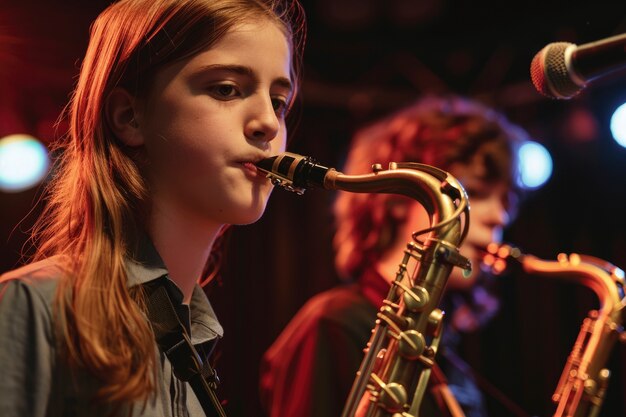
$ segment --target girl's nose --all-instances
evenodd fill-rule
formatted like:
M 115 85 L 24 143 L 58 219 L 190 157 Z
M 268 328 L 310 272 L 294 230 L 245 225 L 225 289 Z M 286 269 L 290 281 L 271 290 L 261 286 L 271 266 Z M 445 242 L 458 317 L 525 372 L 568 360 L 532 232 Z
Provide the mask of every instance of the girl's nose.
M 265 98 L 251 102 L 251 116 L 246 126 L 245 133 L 247 138 L 256 141 L 271 141 L 276 137 L 279 131 L 280 127 L 279 119 L 274 109 L 271 98 Z

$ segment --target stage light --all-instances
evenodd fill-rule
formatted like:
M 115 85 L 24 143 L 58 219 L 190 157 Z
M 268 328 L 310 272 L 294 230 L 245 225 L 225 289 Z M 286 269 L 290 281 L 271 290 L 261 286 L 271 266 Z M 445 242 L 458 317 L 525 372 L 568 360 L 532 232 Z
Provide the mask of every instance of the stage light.
M 616 109 L 611 117 L 610 126 L 611 132 L 615 141 L 622 147 L 626 147 L 626 102 Z
M 518 185 L 523 188 L 528 189 L 536 189 L 542 186 L 550 177 L 552 173 L 552 158 L 546 148 L 537 142 L 529 141 L 520 146 L 519 155 L 520 176 L 518 180 Z
M 0 190 L 6 192 L 19 192 L 30 188 L 38 184 L 46 175 L 48 171 L 50 163 L 46 147 L 41 142 L 30 136 L 22 134 L 13 134 L 0 139 Z

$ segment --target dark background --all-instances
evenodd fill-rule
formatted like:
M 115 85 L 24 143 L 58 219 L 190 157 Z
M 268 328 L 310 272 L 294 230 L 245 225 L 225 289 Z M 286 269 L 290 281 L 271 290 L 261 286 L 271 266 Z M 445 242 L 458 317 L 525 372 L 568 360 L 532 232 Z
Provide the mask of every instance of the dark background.
M 626 32 L 626 5 L 622 2 L 483 2 L 454 0 L 321 0 L 304 2 L 309 21 L 299 125 L 292 132 L 290 150 L 315 157 L 324 165 L 340 167 L 350 136 L 356 128 L 427 93 L 454 92 L 477 98 L 503 111 L 553 154 L 554 173 L 547 185 L 524 200 L 518 218 L 506 232 L 506 239 L 538 257 L 553 260 L 559 252 L 589 254 L 626 267 L 626 151 L 612 141 L 608 128 L 610 113 L 626 99 L 625 74 L 598 80 L 572 101 L 545 99 L 532 88 L 527 70 L 534 54 L 549 42 L 566 41 L 582 44 Z M 334 194 L 312 189 L 301 197 L 276 189 L 264 217 L 254 225 L 232 229 L 221 282 L 207 289 L 227 332 L 218 352 L 217 365 L 223 380 L 220 396 L 227 400 L 230 416 L 262 416 L 257 395 L 258 365 L 262 354 L 305 300 L 338 282 L 332 270 L 332 220 L 329 210 Z M 501 279 L 502 311 L 482 334 L 470 337 L 463 346 L 467 358 L 482 376 L 529 415 L 548 416 L 553 410 L 550 399 L 584 317 L 598 304 L 592 292 L 569 281 L 513 273 Z M 53 124 L 68 98 L 86 45 L 89 23 L 109 1 L 5 1 L 0 2 L 0 137 L 14 133 L 28 133 L 52 142 L 65 128 Z M 0 193 L 0 273 L 19 264 L 30 225 L 38 213 L 39 189 L 13 194 Z M 607 364 L 613 375 L 601 416 L 626 416 L 626 348 L 616 344 Z M 490 394 L 489 405 L 492 416 L 515 416 Z

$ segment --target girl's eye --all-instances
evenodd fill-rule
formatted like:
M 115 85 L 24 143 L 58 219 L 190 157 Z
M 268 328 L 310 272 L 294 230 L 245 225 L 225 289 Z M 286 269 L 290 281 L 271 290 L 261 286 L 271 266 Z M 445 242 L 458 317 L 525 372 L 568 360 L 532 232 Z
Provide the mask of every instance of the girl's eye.
M 210 87 L 209 89 L 212 94 L 219 98 L 226 99 L 237 97 L 239 95 L 239 91 L 237 90 L 236 86 L 229 84 L 221 84 L 215 85 Z
M 274 110 L 276 114 L 282 117 L 284 117 L 286 113 L 287 109 L 287 104 L 286 99 L 278 97 L 274 97 L 276 98 L 272 98 L 272 102 Z

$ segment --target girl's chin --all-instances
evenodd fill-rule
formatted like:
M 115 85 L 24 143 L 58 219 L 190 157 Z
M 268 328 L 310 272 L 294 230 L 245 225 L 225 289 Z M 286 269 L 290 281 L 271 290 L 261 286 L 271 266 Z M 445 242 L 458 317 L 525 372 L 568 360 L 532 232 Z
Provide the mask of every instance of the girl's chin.
M 240 215 L 235 218 L 231 224 L 241 225 L 245 225 L 254 223 L 258 221 L 263 215 L 265 211 L 265 204 L 261 207 L 250 207 L 246 209 L 240 211 Z

